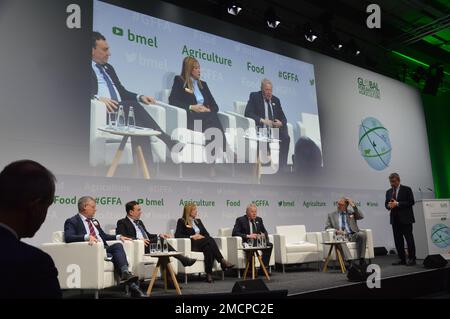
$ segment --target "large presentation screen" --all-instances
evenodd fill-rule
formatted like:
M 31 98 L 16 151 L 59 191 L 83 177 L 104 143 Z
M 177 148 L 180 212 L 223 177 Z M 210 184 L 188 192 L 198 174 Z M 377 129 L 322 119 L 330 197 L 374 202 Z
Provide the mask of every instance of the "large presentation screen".
M 151 127 L 147 118 L 148 113 L 160 129 L 184 145 L 176 156 L 171 154 L 162 136 L 151 136 L 150 164 L 157 179 L 181 178 L 204 180 L 210 178 L 210 170 L 204 167 L 211 163 L 207 156 L 209 138 L 204 129 L 210 120 L 212 127 L 220 126 L 224 133 L 225 141 L 223 150 L 232 150 L 231 155 L 212 161 L 223 181 L 236 182 L 260 182 L 265 176 L 283 173 L 288 178 L 304 165 L 318 167 L 323 166 L 314 66 L 308 63 L 174 23 L 94 0 L 93 29 L 105 37 L 109 52 L 107 68 L 114 70 L 120 84 L 129 92 L 156 98 L 156 105 L 142 105 L 147 114 L 134 110 L 139 133 L 143 132 L 142 128 Z M 125 145 L 120 159 L 114 158 L 124 136 L 102 130 L 117 124 L 121 114 L 108 114 L 106 106 L 97 99 L 101 93 L 94 80 L 93 99 L 91 103 L 90 134 L 90 166 L 99 169 L 117 164 L 116 175 L 135 176 L 131 165 L 139 156 L 133 156 L 133 148 L 129 139 Z M 186 76 L 181 78 L 183 61 L 188 56 L 195 58 L 200 68 L 201 96 L 188 85 Z M 203 120 L 201 129 L 194 125 L 196 119 L 204 119 L 203 115 L 188 107 L 200 101 L 209 108 L 208 120 Z M 265 99 L 261 89 L 268 83 L 272 90 L 272 99 Z M 98 79 L 102 77 L 93 61 L 92 68 Z M 272 130 L 260 120 L 273 120 Z M 117 87 L 118 99 L 125 99 L 123 91 Z M 130 105 L 123 105 L 125 116 Z M 104 83 L 105 96 L 109 94 Z M 282 126 L 274 124 L 278 119 Z

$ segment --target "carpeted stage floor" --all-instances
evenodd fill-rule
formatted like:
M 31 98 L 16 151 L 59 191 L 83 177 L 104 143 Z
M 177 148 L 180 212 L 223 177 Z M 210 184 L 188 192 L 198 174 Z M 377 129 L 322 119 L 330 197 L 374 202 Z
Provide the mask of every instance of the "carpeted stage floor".
M 342 274 L 338 268 L 330 268 L 328 273 L 319 272 L 317 263 L 309 265 L 303 265 L 286 267 L 285 275 L 279 271 L 272 270 L 271 281 L 264 280 L 270 290 L 288 290 L 288 296 L 292 296 L 340 287 L 359 285 L 348 281 L 346 274 Z M 182 276 L 178 278 L 181 286 L 183 295 L 192 295 L 222 293 L 230 293 L 235 282 L 241 280 L 236 277 L 236 272 L 231 271 L 225 276 L 225 280 L 221 280 L 221 275 L 217 274 L 216 279 L 213 284 L 206 283 L 204 276 L 200 277 L 196 275 L 189 276 L 189 280 L 186 285 Z M 416 266 L 393 266 L 391 263 L 397 260 L 397 256 L 381 256 L 372 260 L 372 263 L 380 265 L 381 271 L 381 280 L 408 275 L 432 271 L 424 268 L 420 259 Z M 123 287 L 111 287 L 100 292 L 100 298 L 126 298 Z M 175 290 L 164 291 L 162 280 L 157 280 L 153 290 L 152 296 L 171 296 L 175 295 Z M 93 298 L 93 293 L 88 291 L 64 291 L 63 298 Z M 149 282 L 141 283 L 141 287 L 145 292 Z

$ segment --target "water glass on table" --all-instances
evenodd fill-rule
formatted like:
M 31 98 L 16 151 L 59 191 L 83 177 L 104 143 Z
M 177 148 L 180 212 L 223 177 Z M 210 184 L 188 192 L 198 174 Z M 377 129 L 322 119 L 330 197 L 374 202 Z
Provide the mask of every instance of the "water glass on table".
M 116 128 L 117 124 L 117 112 L 108 112 L 108 128 L 112 129 Z

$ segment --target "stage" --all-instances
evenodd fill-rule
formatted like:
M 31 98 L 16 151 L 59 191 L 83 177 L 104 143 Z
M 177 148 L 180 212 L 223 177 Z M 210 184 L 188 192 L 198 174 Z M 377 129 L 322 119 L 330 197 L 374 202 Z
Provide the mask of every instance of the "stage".
M 417 298 L 440 293 L 449 293 L 450 285 L 450 266 L 438 269 L 427 269 L 423 267 L 421 259 L 415 266 L 392 266 L 393 262 L 397 261 L 397 256 L 381 256 L 373 259 L 372 263 L 380 266 L 381 272 L 381 288 L 368 289 L 366 283 L 349 282 L 346 274 L 342 274 L 338 268 L 330 268 L 326 274 L 318 270 L 317 264 L 303 265 L 286 267 L 285 275 L 281 271 L 272 270 L 271 281 L 264 280 L 270 291 L 287 290 L 287 298 Z M 215 275 L 215 282 L 211 284 L 206 283 L 203 276 L 199 277 L 195 275 L 190 276 L 187 284 L 179 277 L 182 294 L 181 298 L 220 298 L 237 296 L 231 292 L 235 282 L 241 280 L 236 277 L 235 272 L 229 272 L 222 281 L 220 274 Z M 175 298 L 175 290 L 164 291 L 162 281 L 158 280 L 155 285 L 151 298 Z M 126 298 L 123 287 L 115 287 L 100 291 L 100 299 L 107 298 Z M 70 291 L 66 290 L 63 294 L 64 298 L 93 298 L 93 293 L 88 291 Z M 147 289 L 148 281 L 141 285 L 142 289 Z

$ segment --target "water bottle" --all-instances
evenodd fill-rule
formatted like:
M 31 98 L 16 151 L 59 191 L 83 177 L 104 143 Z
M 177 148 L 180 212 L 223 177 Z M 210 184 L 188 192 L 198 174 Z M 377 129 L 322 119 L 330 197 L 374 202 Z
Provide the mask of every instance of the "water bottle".
M 261 246 L 261 237 L 259 234 L 257 237 L 257 246 L 256 247 L 260 248 Z
M 163 251 L 164 253 L 168 253 L 168 242 L 165 238 L 161 239 L 163 240 Z
M 260 235 L 262 236 L 261 239 L 261 244 L 262 248 L 266 248 L 266 238 L 265 234 Z
M 128 130 L 130 131 L 134 131 L 135 125 L 135 118 L 134 109 L 131 105 L 129 108 L 128 121 L 127 126 L 128 124 Z
M 120 105 L 118 113 L 117 126 L 118 129 L 121 130 L 125 129 L 125 124 L 126 126 L 125 119 L 125 115 L 124 110 L 122 105 Z
M 159 234 L 157 237 L 157 249 L 156 247 L 157 252 L 161 252 L 162 251 L 161 246 L 161 240 Z

